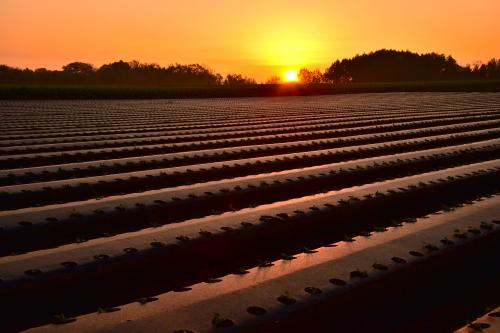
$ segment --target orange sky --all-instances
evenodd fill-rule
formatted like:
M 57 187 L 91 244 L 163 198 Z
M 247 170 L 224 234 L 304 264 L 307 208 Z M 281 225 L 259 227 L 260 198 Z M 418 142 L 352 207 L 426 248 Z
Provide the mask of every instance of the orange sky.
M 335 59 L 384 48 L 407 49 L 419 52 L 433 51 L 453 55 L 462 65 L 479 60 L 486 61 L 493 57 L 500 58 L 500 0 L 423 0 L 415 1 L 393 0 L 354 0 L 346 1 L 324 0 L 174 0 L 0 0 L 0 63 L 21 67 L 36 67 L 59 68 L 66 63 L 77 60 L 99 65 L 119 59 L 158 63 L 163 66 L 172 63 L 202 63 L 221 73 L 236 72 L 264 80 L 275 74 L 281 75 L 284 70 L 303 67 L 324 69 Z

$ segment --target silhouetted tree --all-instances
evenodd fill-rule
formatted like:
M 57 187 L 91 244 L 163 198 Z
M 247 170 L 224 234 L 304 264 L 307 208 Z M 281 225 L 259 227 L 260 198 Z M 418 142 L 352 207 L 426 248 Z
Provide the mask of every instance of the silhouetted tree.
M 315 84 L 324 83 L 327 81 L 326 80 L 322 73 L 317 69 L 311 71 L 305 68 L 301 68 L 303 69 L 300 69 L 298 77 L 300 82 L 306 84 Z
M 88 63 L 78 62 L 73 62 L 63 66 L 63 72 L 73 75 L 84 76 L 89 76 L 95 73 L 95 69 L 92 65 Z
M 132 68 L 129 63 L 122 60 L 120 61 L 102 65 L 97 71 L 96 73 L 98 80 L 103 83 L 112 84 L 124 83 L 125 84 L 133 84 L 132 74 L 133 74 Z
M 22 83 L 24 80 L 22 70 L 4 65 L 0 65 L 0 81 L 3 83 L 13 83 L 17 81 L 17 82 Z
M 349 73 L 347 67 L 347 62 L 344 58 L 342 61 L 338 60 L 337 60 L 325 71 L 324 76 L 328 79 L 334 82 L 338 82 L 343 83 L 348 82 L 352 80 L 352 77 Z
M 282 83 L 282 78 L 280 77 L 281 76 L 275 75 L 273 76 L 268 79 L 267 79 L 265 83 L 268 84 L 278 84 Z
M 256 84 L 256 82 L 254 79 L 244 76 L 240 74 L 228 74 L 223 82 L 224 85 L 243 85 Z

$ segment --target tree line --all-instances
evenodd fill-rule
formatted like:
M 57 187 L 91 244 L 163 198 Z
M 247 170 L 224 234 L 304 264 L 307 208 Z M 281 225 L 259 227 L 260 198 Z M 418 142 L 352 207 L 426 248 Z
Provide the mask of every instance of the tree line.
M 196 64 L 183 65 L 175 64 L 164 67 L 157 64 L 141 63 L 137 61 L 127 62 L 121 60 L 96 68 L 92 64 L 81 62 L 73 62 L 64 66 L 61 70 L 50 70 L 43 68 L 35 69 L 23 69 L 0 65 L 0 83 L 9 84 L 108 85 L 118 85 L 184 87 L 231 85 L 256 85 L 256 80 L 240 74 L 230 74 L 223 76 L 202 65 Z M 311 70 L 304 68 L 299 71 L 300 83 L 309 84 L 361 82 L 433 81 L 440 80 L 477 80 L 500 79 L 500 59 L 493 59 L 484 64 L 460 66 L 453 57 L 435 53 L 419 54 L 408 51 L 382 50 L 334 61 L 323 73 L 319 69 Z M 265 83 L 273 84 L 280 83 L 280 77 L 274 76 Z
M 141 63 L 137 61 L 127 62 L 121 60 L 116 62 L 105 64 L 96 69 L 92 64 L 81 62 L 73 62 L 63 66 L 62 70 L 51 70 L 40 68 L 35 70 L 15 68 L 0 64 L 0 83 L 23 84 L 58 84 L 62 85 L 69 84 L 94 85 L 130 85 L 194 87 L 199 86 L 256 84 L 255 80 L 239 74 L 229 74 L 225 77 L 204 66 L 197 64 L 191 64 L 185 65 L 175 64 L 164 67 L 155 64 Z
M 476 80 L 489 79 L 500 79 L 500 59 L 493 59 L 485 64 L 481 64 L 460 66 L 453 57 L 435 53 L 419 54 L 407 51 L 386 50 L 385 49 L 366 54 L 358 55 L 352 58 L 335 61 L 324 73 L 324 79 L 334 82 L 381 82 L 414 81 L 459 80 L 463 80 L 472 79 Z

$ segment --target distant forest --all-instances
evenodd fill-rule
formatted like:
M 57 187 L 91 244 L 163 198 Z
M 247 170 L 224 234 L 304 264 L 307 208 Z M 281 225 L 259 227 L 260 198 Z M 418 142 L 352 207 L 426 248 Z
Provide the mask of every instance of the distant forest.
M 471 79 L 475 80 L 488 79 L 500 79 L 500 59 L 493 59 L 485 64 L 477 64 L 473 66 L 460 66 L 453 57 L 435 53 L 419 54 L 406 51 L 384 50 L 381 50 L 367 54 L 359 55 L 349 59 L 337 60 L 325 71 L 324 76 L 327 80 L 335 82 L 382 82 L 415 81 L 458 80 Z
M 0 83 L 5 84 L 68 85 L 118 85 L 141 86 L 174 87 L 185 87 L 256 85 L 256 80 L 240 74 L 229 74 L 224 77 L 204 66 L 197 64 L 184 65 L 178 64 L 162 67 L 156 64 L 141 63 L 137 61 L 127 62 L 121 60 L 96 68 L 91 64 L 80 62 L 74 62 L 66 65 L 60 70 L 49 70 L 44 68 L 34 69 L 23 69 L 0 65 Z M 419 54 L 406 51 L 384 50 L 374 52 L 336 61 L 323 72 L 317 70 L 301 69 L 299 75 L 301 83 L 308 84 L 362 82 L 386 82 L 464 80 L 487 80 L 500 79 L 500 59 L 492 59 L 488 63 L 464 66 L 460 66 L 453 57 L 435 53 Z M 279 83 L 279 78 L 273 77 L 265 83 Z

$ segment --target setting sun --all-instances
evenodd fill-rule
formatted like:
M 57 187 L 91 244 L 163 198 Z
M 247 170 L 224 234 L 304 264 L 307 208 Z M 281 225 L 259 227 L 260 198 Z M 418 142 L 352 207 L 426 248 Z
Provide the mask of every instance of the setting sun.
M 296 82 L 299 80 L 298 76 L 298 72 L 299 71 L 291 69 L 293 70 L 287 70 L 284 74 L 284 78 L 286 82 Z

